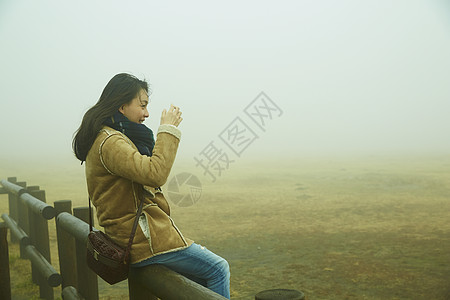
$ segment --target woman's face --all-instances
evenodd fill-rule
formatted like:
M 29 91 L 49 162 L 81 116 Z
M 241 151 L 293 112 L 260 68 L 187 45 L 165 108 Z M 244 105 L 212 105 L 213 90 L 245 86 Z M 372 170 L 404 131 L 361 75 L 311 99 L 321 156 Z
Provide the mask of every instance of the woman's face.
M 131 121 L 137 123 L 141 124 L 149 115 L 147 108 L 148 102 L 148 96 L 145 90 L 141 89 L 137 96 L 130 102 L 123 105 L 119 108 L 119 112 L 120 112 Z

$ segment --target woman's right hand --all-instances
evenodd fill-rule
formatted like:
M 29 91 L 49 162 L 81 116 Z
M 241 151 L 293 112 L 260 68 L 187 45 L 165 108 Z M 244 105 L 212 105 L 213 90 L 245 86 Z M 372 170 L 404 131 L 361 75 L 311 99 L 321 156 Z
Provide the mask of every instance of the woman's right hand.
M 171 125 L 178 126 L 183 119 L 181 116 L 182 113 L 179 108 L 172 104 L 167 112 L 165 108 L 162 112 L 160 125 L 164 125 L 162 124 L 167 124 Z

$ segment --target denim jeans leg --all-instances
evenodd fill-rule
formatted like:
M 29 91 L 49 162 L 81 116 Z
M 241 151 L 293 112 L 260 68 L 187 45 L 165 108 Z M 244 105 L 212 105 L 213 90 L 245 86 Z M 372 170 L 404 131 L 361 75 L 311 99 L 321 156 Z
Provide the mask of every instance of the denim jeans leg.
M 161 264 L 203 285 L 221 295 L 229 299 L 230 297 L 230 272 L 228 262 L 224 259 L 202 246 L 195 243 L 189 247 L 178 251 L 155 256 L 132 266 L 139 267 L 151 264 Z

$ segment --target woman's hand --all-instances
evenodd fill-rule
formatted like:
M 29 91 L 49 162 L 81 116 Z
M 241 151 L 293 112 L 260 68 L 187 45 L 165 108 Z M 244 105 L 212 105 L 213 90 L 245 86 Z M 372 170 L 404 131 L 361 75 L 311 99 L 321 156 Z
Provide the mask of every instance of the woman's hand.
M 167 124 L 171 125 L 178 126 L 183 119 L 181 116 L 182 113 L 179 108 L 172 104 L 167 112 L 165 108 L 162 112 L 160 125 L 164 125 L 162 124 Z

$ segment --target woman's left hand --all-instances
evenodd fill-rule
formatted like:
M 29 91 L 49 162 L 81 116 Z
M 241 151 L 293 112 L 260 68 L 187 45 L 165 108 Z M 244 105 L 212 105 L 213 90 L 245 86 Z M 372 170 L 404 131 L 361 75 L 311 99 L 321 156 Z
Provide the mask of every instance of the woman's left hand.
M 182 113 L 179 107 L 177 107 L 172 104 L 167 112 L 165 108 L 162 112 L 160 125 L 166 124 L 173 125 L 177 127 L 181 122 L 184 119 L 180 117 Z

